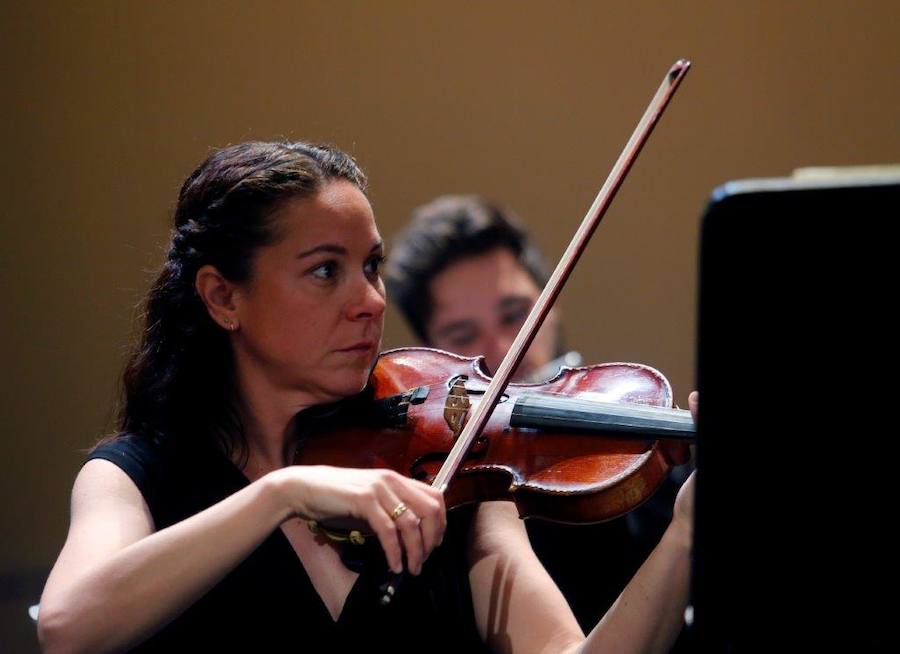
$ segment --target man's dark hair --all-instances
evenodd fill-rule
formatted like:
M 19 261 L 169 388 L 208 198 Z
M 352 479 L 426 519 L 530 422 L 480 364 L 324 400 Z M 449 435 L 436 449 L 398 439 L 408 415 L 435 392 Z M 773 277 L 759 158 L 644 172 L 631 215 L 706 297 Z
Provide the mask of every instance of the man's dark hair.
M 389 297 L 400 308 L 417 337 L 427 345 L 426 326 L 433 309 L 429 286 L 433 278 L 448 267 L 461 260 L 489 252 L 498 248 L 508 248 L 540 288 L 546 284 L 548 275 L 541 253 L 533 244 L 518 218 L 510 212 L 478 196 L 447 195 L 414 209 L 411 224 L 394 241 L 385 271 L 385 281 Z

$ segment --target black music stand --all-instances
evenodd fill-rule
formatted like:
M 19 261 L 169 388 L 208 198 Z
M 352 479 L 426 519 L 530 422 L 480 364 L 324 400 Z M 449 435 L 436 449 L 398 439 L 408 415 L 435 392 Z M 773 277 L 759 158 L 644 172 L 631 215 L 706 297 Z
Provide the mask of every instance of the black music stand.
M 699 652 L 881 651 L 896 638 L 889 609 L 897 593 L 890 575 L 897 553 L 888 547 L 888 535 L 898 521 L 893 479 L 900 477 L 892 417 L 900 392 L 897 358 L 897 222 L 900 217 L 900 176 L 819 180 L 774 179 L 731 182 L 715 190 L 702 221 L 698 347 L 698 386 L 701 400 L 697 445 L 697 485 L 691 604 L 688 612 L 690 641 Z

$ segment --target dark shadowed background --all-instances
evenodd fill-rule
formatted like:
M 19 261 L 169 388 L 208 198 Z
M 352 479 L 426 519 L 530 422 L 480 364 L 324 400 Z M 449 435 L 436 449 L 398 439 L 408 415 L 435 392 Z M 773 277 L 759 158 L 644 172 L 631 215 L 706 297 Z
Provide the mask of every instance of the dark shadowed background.
M 86 447 L 111 428 L 118 377 L 129 341 L 135 306 L 160 260 L 179 183 L 213 148 L 249 139 L 288 138 L 330 142 L 355 154 L 371 176 L 371 195 L 383 234 L 390 241 L 414 206 L 446 192 L 479 192 L 510 206 L 527 222 L 551 261 L 560 254 L 670 64 L 683 56 L 695 66 L 645 150 L 561 299 L 568 343 L 592 362 L 623 360 L 649 363 L 668 375 L 683 406 L 694 383 L 696 261 L 699 218 L 711 190 L 727 179 L 786 175 L 799 166 L 889 163 L 900 159 L 900 3 L 826 1 L 811 2 L 473 3 L 387 2 L 264 2 L 248 3 L 52 2 L 0 5 L 2 180 L 3 243 L 0 258 L 2 306 L 2 424 L 4 472 L 0 477 L 0 651 L 36 650 L 25 607 L 38 599 L 42 583 L 65 537 L 69 491 Z M 388 317 L 385 346 L 410 344 L 410 334 L 393 311 Z

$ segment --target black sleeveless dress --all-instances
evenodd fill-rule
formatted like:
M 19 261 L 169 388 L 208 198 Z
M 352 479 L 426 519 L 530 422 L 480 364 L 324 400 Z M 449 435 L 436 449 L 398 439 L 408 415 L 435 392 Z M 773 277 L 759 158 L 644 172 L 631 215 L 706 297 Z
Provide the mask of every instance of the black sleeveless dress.
M 286 536 L 278 529 L 215 586 L 179 616 L 132 651 L 139 652 L 183 652 L 187 651 L 246 652 L 292 651 L 337 652 L 381 651 L 486 652 L 476 633 L 465 556 L 465 542 L 473 513 L 466 509 L 450 512 L 444 543 L 431 554 L 419 577 L 409 577 L 390 606 L 380 607 L 378 587 L 384 578 L 383 558 L 375 541 L 337 621 L 333 621 Z M 158 444 L 131 434 L 94 448 L 87 459 L 106 459 L 121 468 L 134 482 L 146 500 L 158 531 L 193 515 L 249 485 L 242 473 L 212 445 L 177 443 L 174 438 Z

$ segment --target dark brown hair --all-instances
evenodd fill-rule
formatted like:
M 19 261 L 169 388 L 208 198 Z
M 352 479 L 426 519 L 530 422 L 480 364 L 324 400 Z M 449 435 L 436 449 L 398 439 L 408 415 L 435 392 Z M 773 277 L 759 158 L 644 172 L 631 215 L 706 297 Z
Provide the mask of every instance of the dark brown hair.
M 277 231 L 268 217 L 286 200 L 311 196 L 328 180 L 345 179 L 364 191 L 367 178 L 350 156 L 332 147 L 297 142 L 248 142 L 215 151 L 187 178 L 181 189 L 165 263 L 142 304 L 143 326 L 140 339 L 124 371 L 124 391 L 118 419 L 119 435 L 127 433 L 155 440 L 167 435 L 212 436 L 229 455 L 239 448 L 243 454 L 246 442 L 233 397 L 233 362 L 231 348 L 225 331 L 213 322 L 195 289 L 196 272 L 204 265 L 214 265 L 225 278 L 240 283 L 251 279 L 255 250 L 278 240 Z
M 503 247 L 508 248 L 540 289 L 546 284 L 548 276 L 542 256 L 515 215 L 478 196 L 447 195 L 414 209 L 410 226 L 394 240 L 386 268 L 385 281 L 389 298 L 399 307 L 417 336 L 424 343 L 429 344 L 426 327 L 433 308 L 430 292 L 431 280 L 449 266 L 461 260 Z

